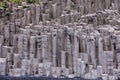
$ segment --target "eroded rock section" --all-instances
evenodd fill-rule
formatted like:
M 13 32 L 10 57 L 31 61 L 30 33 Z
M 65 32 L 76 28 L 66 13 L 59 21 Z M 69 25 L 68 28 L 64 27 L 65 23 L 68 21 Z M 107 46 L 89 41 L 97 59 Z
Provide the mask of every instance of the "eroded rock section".
M 0 17 L 1 15 L 0 24 L 0 75 L 19 76 L 23 76 L 27 75 L 32 76 L 42 76 L 65 77 L 69 77 L 69 78 L 78 76 L 89 79 L 95 79 L 101 76 L 105 80 L 113 80 L 117 79 L 120 74 L 120 16 L 119 11 L 120 13 L 120 0 L 39 0 L 40 4 L 27 4 L 27 8 L 19 5 L 13 5 L 13 3 L 10 3 L 12 12 L 6 15 L 6 10 L 3 8 L 0 9 Z M 25 5 L 25 2 L 21 3 Z

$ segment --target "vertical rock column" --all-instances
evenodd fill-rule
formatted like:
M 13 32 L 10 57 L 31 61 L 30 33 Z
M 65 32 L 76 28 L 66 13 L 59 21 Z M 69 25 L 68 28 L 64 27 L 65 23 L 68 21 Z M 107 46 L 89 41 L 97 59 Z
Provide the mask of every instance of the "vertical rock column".
M 13 36 L 15 33 L 15 24 L 14 23 L 10 23 L 10 46 L 13 46 Z
M 6 75 L 6 58 L 0 58 L 0 75 Z
M 23 35 L 22 34 L 18 36 L 18 53 L 20 56 L 21 59 L 22 57 L 23 45 Z
M 95 68 L 97 64 L 96 65 L 96 60 L 95 55 L 96 57 L 95 52 L 95 40 L 94 36 L 91 36 L 90 39 L 89 43 L 90 41 L 90 47 L 89 45 L 90 49 L 90 54 L 92 63 L 94 66 Z
M 4 34 L 5 40 L 5 45 L 8 46 L 9 46 L 10 38 L 10 34 L 9 36 L 10 32 L 10 27 L 9 22 L 6 26 L 5 24 L 5 34 L 4 32 L 5 36 Z
M 103 48 L 103 39 L 101 38 L 99 38 L 98 43 L 98 57 L 99 65 L 102 65 L 102 60 Z
M 104 8 L 109 9 L 110 8 L 111 0 L 105 0 L 105 3 L 106 7 Z
M 21 28 L 21 19 L 16 19 L 15 22 L 15 29 L 16 31 L 14 32 L 19 33 L 19 28 Z
M 73 66 L 72 68 L 73 63 L 72 58 L 72 48 L 70 38 L 70 36 L 67 36 L 67 47 L 68 59 L 68 64 L 69 72 L 72 73 L 72 70 Z
M 66 52 L 65 51 L 61 51 L 61 65 L 62 69 L 66 68 Z
M 16 54 L 15 52 L 13 61 L 14 63 L 14 68 L 19 68 L 20 66 L 20 59 L 19 54 Z
M 28 26 L 31 22 L 31 14 L 29 10 L 27 12 L 27 18 L 26 22 L 27 20 L 27 24 Z
M 42 62 L 42 55 L 41 57 L 42 53 L 41 50 L 42 52 L 42 40 L 41 35 L 38 35 L 37 38 L 37 56 L 34 56 L 38 58 L 39 62 Z
M 22 76 L 26 75 L 27 71 L 27 66 L 28 64 L 26 59 L 22 59 L 21 66 L 22 72 Z
M 36 18 L 36 11 L 35 4 L 31 4 L 30 6 L 31 10 L 31 16 L 32 24 L 35 24 Z
M 52 32 L 52 46 L 53 58 L 53 64 L 56 68 L 57 63 L 56 60 L 57 46 L 57 30 L 55 28 Z
M 113 61 L 113 51 L 107 51 L 106 54 L 107 55 L 106 58 L 107 68 L 107 72 L 108 74 L 112 74 L 114 66 Z
M 106 56 L 106 51 L 104 51 L 102 57 L 102 61 L 103 73 L 107 73 L 107 69 Z
M 36 5 L 36 24 L 39 24 L 40 18 L 40 6 L 38 5 Z
M 13 46 L 14 50 L 13 48 L 15 54 L 16 53 L 18 52 L 18 34 L 14 34 L 13 37 L 13 43 L 14 41 Z
M 30 39 L 30 54 L 34 54 L 34 58 L 35 57 L 36 49 L 36 36 L 31 36 Z
M 119 0 L 114 0 L 115 5 L 115 9 L 119 10 Z
M 28 59 L 28 39 L 27 35 L 23 35 L 23 49 L 22 54 L 24 60 L 25 58 Z
M 76 67 L 77 63 L 78 55 L 79 43 L 77 37 L 78 33 L 77 35 L 78 31 L 75 31 L 74 34 L 74 42 L 73 55 L 73 70 L 75 75 L 77 72 L 77 65 Z
M 47 51 L 48 49 L 47 56 L 48 54 L 47 58 L 48 56 L 48 61 L 51 62 L 52 62 L 52 51 L 51 53 L 52 49 L 52 34 L 51 33 L 47 33 Z
M 57 33 L 58 34 L 57 41 L 57 46 L 58 44 L 57 49 L 57 62 L 59 63 L 56 65 L 60 67 L 61 65 L 61 56 L 62 44 L 63 43 L 62 40 L 63 36 L 62 31 L 63 33 L 62 29 L 59 29 Z
M 42 56 L 41 54 L 43 62 L 44 73 L 46 73 L 46 64 L 48 60 L 48 56 L 47 58 L 48 55 L 47 54 L 47 35 L 42 34 L 41 38 L 42 36 Z

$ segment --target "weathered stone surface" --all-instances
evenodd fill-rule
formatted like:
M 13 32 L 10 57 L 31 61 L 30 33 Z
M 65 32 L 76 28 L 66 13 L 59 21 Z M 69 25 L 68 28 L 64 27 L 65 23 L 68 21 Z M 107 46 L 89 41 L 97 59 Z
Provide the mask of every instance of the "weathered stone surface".
M 13 5 L 12 11 L 9 16 L 4 16 L 6 14 L 3 9 L 0 9 L 0 16 L 2 16 L 0 20 L 0 71 L 0 75 L 4 75 L 7 74 L 11 76 L 23 76 L 27 75 L 38 76 L 51 76 L 59 78 L 62 77 L 77 77 L 75 76 L 86 78 L 94 79 L 101 76 L 104 80 L 111 79 L 113 80 L 118 77 L 120 68 L 120 31 L 120 20 L 119 0 L 49 0 L 51 1 L 45 0 L 39 0 L 40 4 L 34 3 L 36 4 L 28 4 L 28 8 L 23 9 L 22 6 Z

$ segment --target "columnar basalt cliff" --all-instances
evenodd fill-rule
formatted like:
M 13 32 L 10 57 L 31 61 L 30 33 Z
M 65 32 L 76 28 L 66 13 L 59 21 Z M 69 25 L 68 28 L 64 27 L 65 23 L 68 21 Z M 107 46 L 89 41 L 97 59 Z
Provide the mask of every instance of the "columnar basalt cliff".
M 76 76 L 85 78 L 90 79 L 95 79 L 101 76 L 103 80 L 114 80 L 118 78 L 120 74 L 120 13 L 119 15 L 120 9 L 120 0 L 37 0 L 33 3 L 28 3 L 29 0 L 23 0 L 25 1 L 20 3 L 16 3 L 6 2 L 8 8 L 1 7 L 0 10 L 0 75 L 19 76 L 26 76 L 24 75 L 33 76 L 51 76 L 60 78 L 61 77 L 76 77 Z

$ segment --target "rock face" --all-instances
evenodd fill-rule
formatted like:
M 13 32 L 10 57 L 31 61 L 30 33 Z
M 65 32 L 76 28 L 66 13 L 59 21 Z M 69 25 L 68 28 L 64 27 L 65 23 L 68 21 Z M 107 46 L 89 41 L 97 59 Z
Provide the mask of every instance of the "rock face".
M 9 17 L 10 18 L 3 17 L 5 18 L 0 19 L 0 75 L 5 75 L 7 74 L 11 76 L 24 76 L 24 75 L 43 76 L 64 77 L 66 76 L 71 78 L 76 76 L 90 79 L 95 79 L 101 76 L 105 80 L 114 80 L 118 77 L 120 69 L 120 54 L 119 56 L 120 50 L 120 44 L 119 46 L 120 40 L 120 16 L 119 11 L 120 13 L 119 6 L 120 8 L 119 0 L 60 0 L 40 0 L 41 5 L 35 4 L 29 4 L 29 8 L 22 8 L 22 6 L 14 7 L 11 9 L 13 10 Z M 1 9 L 0 13 L 5 14 Z

